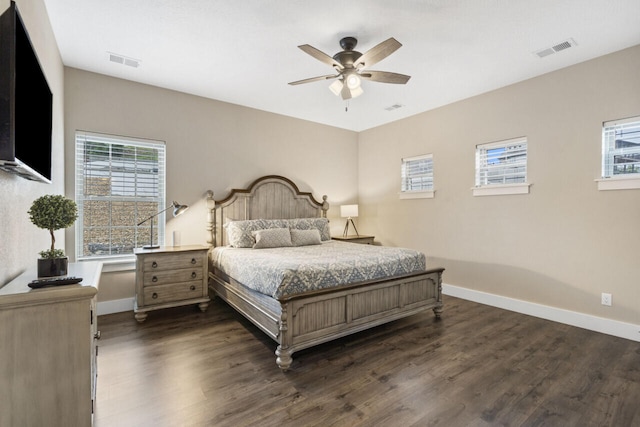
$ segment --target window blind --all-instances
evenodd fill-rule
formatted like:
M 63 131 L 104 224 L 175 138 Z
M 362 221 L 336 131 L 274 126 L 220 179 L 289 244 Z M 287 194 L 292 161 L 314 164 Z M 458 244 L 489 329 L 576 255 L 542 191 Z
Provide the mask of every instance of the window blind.
M 433 158 L 431 154 L 425 155 L 402 159 L 401 174 L 401 192 L 424 191 L 429 191 L 433 190 L 434 179 L 433 174 Z
M 153 141 L 78 131 L 76 135 L 76 201 L 78 205 L 78 219 L 76 223 L 76 254 L 78 259 L 85 258 L 132 254 L 134 248 L 150 243 L 150 233 L 151 221 L 154 221 L 154 241 L 163 244 L 165 224 L 163 213 L 139 226 L 138 223 L 165 208 L 165 143 L 158 141 Z
M 484 186 L 523 183 L 527 182 L 527 142 L 526 138 L 519 138 L 510 140 L 479 145 L 476 148 L 476 187 Z
M 627 119 L 603 123 L 603 134 L 602 178 L 609 178 L 617 175 L 640 174 L 640 117 L 633 117 Z

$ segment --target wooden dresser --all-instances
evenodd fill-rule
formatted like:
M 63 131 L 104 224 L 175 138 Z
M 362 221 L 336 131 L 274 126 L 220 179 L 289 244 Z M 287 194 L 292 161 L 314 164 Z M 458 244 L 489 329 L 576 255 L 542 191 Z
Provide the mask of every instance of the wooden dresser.
M 197 303 L 201 311 L 206 311 L 210 301 L 208 294 L 208 247 L 200 245 L 188 245 L 172 247 L 168 246 L 155 249 L 144 249 L 140 248 L 135 250 L 136 258 L 136 290 L 134 311 L 136 320 L 144 323 L 149 311 Z
M 68 275 L 84 278 L 82 282 L 78 284 L 32 289 L 26 285 L 36 278 L 36 268 L 26 272 L 0 288 L 0 391 L 0 426 L 91 426 L 96 387 L 97 365 L 97 341 L 99 334 L 97 327 L 96 301 L 102 266 L 100 262 L 69 263 Z

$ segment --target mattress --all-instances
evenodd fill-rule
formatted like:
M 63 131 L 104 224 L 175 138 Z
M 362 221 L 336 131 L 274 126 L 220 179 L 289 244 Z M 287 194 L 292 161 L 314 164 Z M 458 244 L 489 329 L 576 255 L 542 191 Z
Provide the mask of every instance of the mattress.
M 212 266 L 236 281 L 249 288 L 277 299 L 283 299 L 301 293 L 361 282 L 399 276 L 426 270 L 426 256 L 420 252 L 411 249 L 357 244 L 330 240 L 318 245 L 270 248 L 265 249 L 237 248 L 226 246 L 214 248 L 211 253 Z

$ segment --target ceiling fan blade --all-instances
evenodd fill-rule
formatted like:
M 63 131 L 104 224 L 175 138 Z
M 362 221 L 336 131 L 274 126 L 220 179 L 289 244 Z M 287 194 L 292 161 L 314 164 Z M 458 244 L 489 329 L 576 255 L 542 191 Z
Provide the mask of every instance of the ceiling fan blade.
M 318 60 L 338 69 L 338 70 L 342 70 L 344 67 L 337 61 L 330 56 L 319 50 L 307 44 L 298 46 L 298 47 L 305 52 Z
M 336 78 L 340 76 L 340 74 L 335 74 L 337 75 L 327 75 L 310 78 L 292 82 L 288 83 L 290 85 L 295 85 L 307 83 L 324 80 L 328 80 Z
M 384 83 L 401 84 L 406 84 L 411 77 L 411 76 L 396 73 L 381 71 L 376 71 L 368 70 L 359 74 L 363 79 Z
M 401 47 L 403 45 L 392 37 L 391 37 L 370 49 L 361 56 L 354 65 L 355 68 L 360 68 L 369 67 L 377 63 L 391 54 Z

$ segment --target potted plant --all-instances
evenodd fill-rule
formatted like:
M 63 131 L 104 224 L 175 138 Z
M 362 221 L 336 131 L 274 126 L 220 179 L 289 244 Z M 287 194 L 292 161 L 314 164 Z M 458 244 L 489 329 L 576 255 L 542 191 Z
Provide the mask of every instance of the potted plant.
M 40 259 L 38 259 L 38 277 L 62 276 L 67 274 L 68 262 L 68 258 L 61 249 L 55 249 L 55 238 L 54 231 L 60 229 L 66 228 L 72 225 L 77 218 L 77 205 L 74 201 L 61 195 L 45 195 L 35 200 L 28 212 L 31 222 L 35 225 L 40 228 L 49 230 L 51 238 L 51 248 L 40 252 Z

